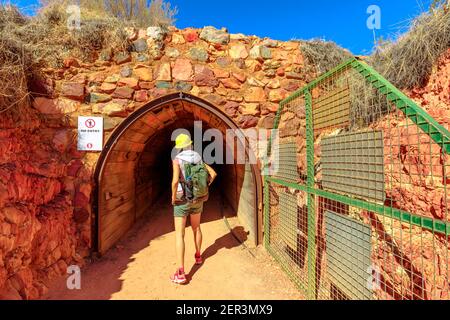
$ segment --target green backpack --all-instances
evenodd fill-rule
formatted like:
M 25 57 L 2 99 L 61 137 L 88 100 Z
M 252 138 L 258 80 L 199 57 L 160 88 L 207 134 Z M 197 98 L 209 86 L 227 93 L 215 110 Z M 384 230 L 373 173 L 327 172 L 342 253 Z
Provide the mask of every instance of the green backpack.
M 195 202 L 199 200 L 206 201 L 208 197 L 209 193 L 208 184 L 209 174 L 203 162 L 196 164 L 186 163 L 184 164 L 185 174 L 185 197 L 187 201 L 191 202 Z

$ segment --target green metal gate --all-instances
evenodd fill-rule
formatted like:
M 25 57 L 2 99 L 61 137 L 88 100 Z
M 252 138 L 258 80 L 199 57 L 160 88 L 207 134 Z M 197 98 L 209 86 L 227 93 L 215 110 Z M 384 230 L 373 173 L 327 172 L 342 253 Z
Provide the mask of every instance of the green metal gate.
M 265 206 L 265 246 L 305 295 L 309 299 L 449 299 L 449 235 L 450 229 L 448 213 L 447 168 L 449 164 L 450 132 L 365 63 L 356 59 L 352 59 L 317 79 L 282 102 L 278 111 L 274 130 L 277 134 L 277 142 L 269 144 L 269 153 L 277 154 L 280 170 L 265 178 L 264 188 Z

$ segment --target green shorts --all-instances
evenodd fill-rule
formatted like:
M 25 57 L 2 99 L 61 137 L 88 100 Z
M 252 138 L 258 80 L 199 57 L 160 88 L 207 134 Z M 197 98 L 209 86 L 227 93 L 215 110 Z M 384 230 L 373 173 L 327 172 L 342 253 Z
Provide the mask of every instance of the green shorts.
M 198 214 L 203 212 L 203 207 L 204 203 L 202 200 L 201 202 L 195 203 L 188 203 L 180 205 L 174 206 L 174 216 L 177 217 L 187 217 L 190 215 Z

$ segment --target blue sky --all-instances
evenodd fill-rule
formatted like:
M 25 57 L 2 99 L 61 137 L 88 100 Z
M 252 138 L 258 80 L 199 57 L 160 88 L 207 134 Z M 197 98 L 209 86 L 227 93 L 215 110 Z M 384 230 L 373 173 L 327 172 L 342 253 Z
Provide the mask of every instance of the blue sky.
M 218 27 L 227 27 L 230 32 L 267 37 L 280 40 L 322 38 L 328 40 L 332 40 L 356 54 L 368 54 L 373 47 L 374 39 L 373 31 L 367 28 L 367 8 L 371 5 L 378 5 L 381 10 L 381 29 L 376 31 L 376 37 L 388 37 L 405 30 L 409 20 L 428 8 L 432 0 L 315 0 L 306 1 L 302 0 L 224 0 L 220 1 L 210 0 L 170 0 L 172 4 L 178 7 L 179 12 L 176 24 L 178 28 L 193 27 L 200 28 L 207 25 Z M 39 0 L 11 0 L 20 6 L 35 5 Z

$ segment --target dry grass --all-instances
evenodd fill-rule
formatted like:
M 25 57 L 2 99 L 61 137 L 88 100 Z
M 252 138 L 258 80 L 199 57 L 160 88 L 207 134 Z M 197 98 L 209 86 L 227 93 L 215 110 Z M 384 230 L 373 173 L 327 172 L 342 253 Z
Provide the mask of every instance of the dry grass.
M 161 26 L 166 27 L 174 24 L 178 11 L 176 7 L 172 7 L 170 3 L 163 0 L 89 0 L 79 0 L 80 6 L 82 10 L 86 10 L 90 12 L 95 12 L 102 16 L 112 16 L 120 19 L 128 25 L 133 25 L 137 27 Z M 51 3 L 62 0 L 46 0 Z
M 317 75 L 320 75 L 332 69 L 353 56 L 349 51 L 337 45 L 336 43 L 322 40 L 320 39 L 315 39 L 307 41 L 301 41 L 301 49 L 304 56 L 307 62 L 309 70 L 305 70 L 308 72 L 312 72 Z
M 22 15 L 16 7 L 8 6 L 0 6 L 0 114 L 15 107 L 28 98 L 27 76 L 34 68 L 33 59 L 28 51 L 24 47 L 22 42 L 18 39 L 14 37 L 8 36 L 7 31 L 10 25 L 23 26 L 27 23 L 27 19 Z
M 424 13 L 412 21 L 409 31 L 402 35 L 395 41 L 388 41 L 382 44 L 370 58 L 369 63 L 391 82 L 401 89 L 410 89 L 424 86 L 431 75 L 434 65 L 439 58 L 450 46 L 450 3 L 446 1 L 439 4 L 433 8 L 428 12 Z

